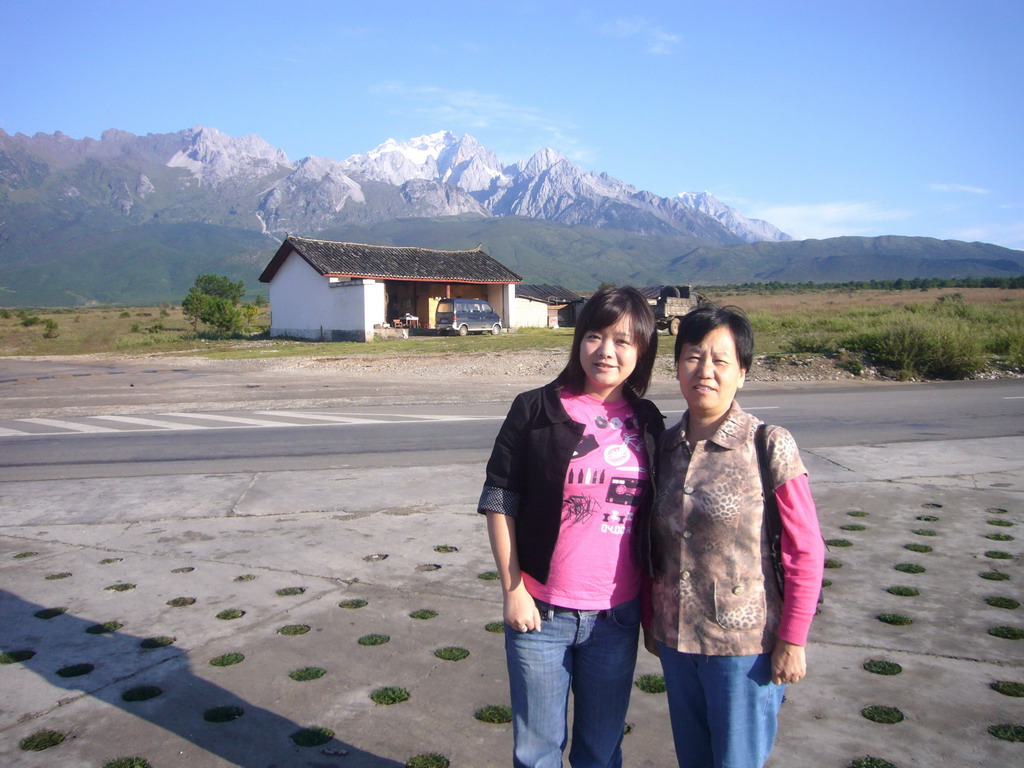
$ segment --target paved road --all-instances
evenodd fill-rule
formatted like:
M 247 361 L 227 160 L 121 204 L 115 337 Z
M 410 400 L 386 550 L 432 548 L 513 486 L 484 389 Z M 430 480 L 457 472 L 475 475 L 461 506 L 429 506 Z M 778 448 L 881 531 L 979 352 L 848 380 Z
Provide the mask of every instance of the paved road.
M 341 409 L 261 409 L 244 411 L 176 412 L 149 414 L 102 413 L 86 416 L 35 417 L 0 420 L 0 480 L 114 476 L 189 472 L 267 471 L 277 469 L 321 469 L 360 466 L 406 466 L 455 461 L 477 461 L 485 459 L 508 403 L 458 405 L 369 406 Z M 787 425 L 805 451 L 818 447 L 1020 435 L 1024 429 L 1024 381 L 998 381 L 877 387 L 819 388 L 779 391 L 753 385 L 742 394 L 742 404 L 765 420 Z M 678 418 L 679 399 L 663 393 L 656 399 L 671 420 Z

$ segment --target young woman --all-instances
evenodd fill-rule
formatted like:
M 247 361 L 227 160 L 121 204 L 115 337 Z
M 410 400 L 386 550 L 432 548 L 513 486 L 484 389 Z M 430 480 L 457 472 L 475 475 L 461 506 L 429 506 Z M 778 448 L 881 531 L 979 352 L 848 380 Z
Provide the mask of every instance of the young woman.
M 776 585 L 763 525 L 764 498 L 754 438 L 760 420 L 742 410 L 735 399 L 753 360 L 753 332 L 745 314 L 733 308 L 705 304 L 684 317 L 676 339 L 677 381 L 688 407 L 679 424 L 663 432 L 659 446 L 656 505 L 640 537 L 651 546 L 653 621 L 644 641 L 661 658 L 678 763 L 681 768 L 762 768 L 774 742 L 784 683 L 797 683 L 806 673 L 805 647 L 821 584 L 824 548 L 805 469 L 792 436 L 782 427 L 766 427 L 770 468 L 783 527 L 781 546 L 785 575 L 783 596 Z
M 655 319 L 647 301 L 632 287 L 599 290 L 586 304 L 577 322 L 569 361 L 554 382 L 516 397 L 495 441 L 479 506 L 486 515 L 491 546 L 501 580 L 514 739 L 513 764 L 517 768 L 560 768 L 567 741 L 568 697 L 573 691 L 574 717 L 569 761 L 572 768 L 617 768 L 622 765 L 621 744 L 635 666 L 640 610 L 641 573 L 632 545 L 634 522 L 647 513 L 652 498 L 648 463 L 665 418 L 652 403 L 642 398 L 649 385 L 657 348 Z

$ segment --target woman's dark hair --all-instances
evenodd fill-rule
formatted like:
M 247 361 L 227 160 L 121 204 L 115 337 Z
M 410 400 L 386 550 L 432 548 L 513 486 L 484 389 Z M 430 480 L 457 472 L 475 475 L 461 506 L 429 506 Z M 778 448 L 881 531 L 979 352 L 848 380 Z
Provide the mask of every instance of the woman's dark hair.
M 699 344 L 712 331 L 721 327 L 729 327 L 735 342 L 739 365 L 744 371 L 749 371 L 753 361 L 754 340 L 752 326 L 744 311 L 736 306 L 721 306 L 711 303 L 704 303 L 685 315 L 681 320 L 675 342 L 674 357 L 677 367 L 684 344 Z
M 637 289 L 628 287 L 610 287 L 599 290 L 586 302 L 576 322 L 572 346 L 568 362 L 556 379 L 557 383 L 579 392 L 584 390 L 586 375 L 579 358 L 583 338 L 590 331 L 601 331 L 616 324 L 625 317 L 630 320 L 631 340 L 637 351 L 637 361 L 633 373 L 627 378 L 624 389 L 641 398 L 648 390 L 657 352 L 657 338 L 656 321 L 649 303 Z

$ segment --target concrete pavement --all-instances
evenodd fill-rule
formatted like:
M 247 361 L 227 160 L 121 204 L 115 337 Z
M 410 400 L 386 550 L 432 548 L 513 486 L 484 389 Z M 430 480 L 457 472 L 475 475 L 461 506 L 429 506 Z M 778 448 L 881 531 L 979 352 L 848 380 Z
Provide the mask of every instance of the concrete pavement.
M 415 754 L 442 753 L 459 768 L 487 768 L 510 765 L 511 727 L 477 721 L 473 713 L 483 706 L 508 704 L 501 635 L 484 628 L 501 617 L 497 584 L 478 577 L 493 568 L 482 522 L 474 509 L 484 467 L 481 463 L 399 469 L 304 471 L 4 483 L 0 491 L 0 642 L 3 651 L 34 651 L 28 660 L 0 665 L 0 766 L 99 767 L 118 757 L 141 756 L 154 767 L 402 766 Z M 1024 699 L 999 694 L 989 684 L 1001 680 L 1024 683 L 1024 641 L 993 636 L 988 630 L 1002 625 L 1024 630 L 1024 610 L 991 606 L 989 596 L 1022 600 L 1024 520 L 1024 437 L 821 449 L 805 454 L 826 539 L 846 539 L 851 546 L 832 546 L 826 604 L 812 631 L 808 678 L 788 691 L 772 768 L 846 768 L 855 759 L 873 754 L 900 767 L 1024 765 L 1024 744 L 998 740 L 986 731 L 994 724 L 1024 725 Z M 634 691 L 625 743 L 626 766 L 674 765 L 664 696 Z M 310 725 L 330 728 L 335 737 L 324 746 L 298 747 L 288 736 Z M 19 741 L 43 729 L 61 732 L 65 741 L 42 752 L 22 751 Z M 868 721 L 860 711 L 872 705 L 897 707 L 905 719 L 891 726 Z M 369 694 L 388 685 L 405 689 L 410 699 L 390 706 L 375 704 Z M 885 677 L 862 669 L 867 660 L 897 662 L 903 672 Z M 207 722 L 203 713 L 224 705 L 244 712 L 229 722 Z M 125 691 L 155 685 L 162 693 L 146 701 L 124 701 Z M 470 651 L 462 661 L 442 661 L 433 652 L 453 645 Z M 288 675 L 307 666 L 324 670 L 321 678 L 299 682 Z M 896 627 L 877 620 L 879 613 L 905 614 L 913 623 Z M 659 673 L 657 660 L 642 652 L 637 675 Z M 176 638 L 170 646 L 145 650 L 140 641 L 161 636 Z M 214 667 L 210 659 L 239 652 L 244 662 Z M 112 633 L 92 634 L 85 630 L 105 621 L 123 625 Z M 384 645 L 361 645 L 360 637 L 388 635 Z M 915 587 L 916 597 L 889 594 L 892 586 Z M 903 562 L 925 567 L 917 574 L 894 569 Z M 283 635 L 281 627 L 309 627 L 305 634 Z M 65 608 L 54 618 L 36 618 L 37 611 Z M 434 619 L 411 618 L 421 608 L 436 611 Z M 366 600 L 365 608 L 339 607 L 348 600 Z M 217 618 L 232 608 L 245 613 L 236 619 Z M 909 551 L 907 544 L 928 544 L 930 552 Z M 1005 580 L 981 579 L 980 573 L 1000 573 Z

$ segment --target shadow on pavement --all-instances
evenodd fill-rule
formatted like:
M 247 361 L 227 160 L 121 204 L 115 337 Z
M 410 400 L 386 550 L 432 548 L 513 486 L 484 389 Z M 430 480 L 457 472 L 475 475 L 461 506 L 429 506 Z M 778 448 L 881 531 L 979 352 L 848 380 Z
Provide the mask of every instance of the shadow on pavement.
M 244 701 L 235 694 L 193 673 L 187 653 L 172 646 L 145 649 L 141 644 L 147 639 L 115 631 L 96 633 L 97 623 L 65 612 L 43 619 L 55 610 L 25 600 L 8 591 L 0 589 L 0 652 L 33 654 L 18 662 L 53 686 L 88 696 L 162 728 L 210 754 L 243 768 L 265 768 L 269 766 L 322 765 L 326 755 L 342 756 L 345 766 L 364 768 L 402 768 L 402 763 L 365 752 L 335 738 L 317 747 L 300 748 L 289 737 L 313 724 L 300 725 L 280 715 Z M 228 722 L 208 722 L 203 715 L 210 709 L 236 707 L 243 713 Z M 138 740 L 122 732 L 111 732 L 107 743 L 121 753 Z M 125 700 L 125 693 L 145 688 L 161 693 L 145 700 Z M 44 712 L 75 700 L 58 694 Z M 27 692 L 7 689 L 5 696 L 27 696 Z M 50 724 L 37 729 L 61 729 Z M 75 715 L 67 714 L 63 718 L 69 722 Z

